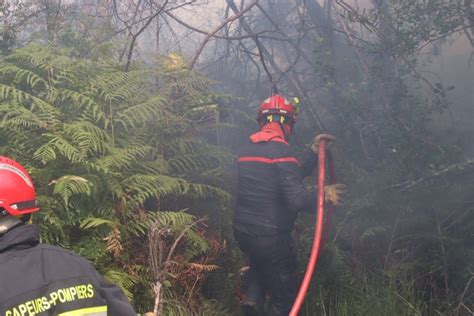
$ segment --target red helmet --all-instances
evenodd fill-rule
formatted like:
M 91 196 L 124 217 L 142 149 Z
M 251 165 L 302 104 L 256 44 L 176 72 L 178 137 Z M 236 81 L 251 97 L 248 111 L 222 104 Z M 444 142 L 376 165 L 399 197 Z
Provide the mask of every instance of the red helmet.
M 20 164 L 13 160 L 3 156 L 0 156 L 0 209 L 5 209 L 0 214 L 5 212 L 12 216 L 18 217 L 27 214 L 35 212 L 39 210 L 37 203 L 35 190 L 32 179 L 28 173 Z
M 258 122 L 262 117 L 275 114 L 280 115 L 287 117 L 294 123 L 296 119 L 297 111 L 298 113 L 297 107 L 291 103 L 281 95 L 274 95 L 262 102 L 259 107 L 257 117 Z

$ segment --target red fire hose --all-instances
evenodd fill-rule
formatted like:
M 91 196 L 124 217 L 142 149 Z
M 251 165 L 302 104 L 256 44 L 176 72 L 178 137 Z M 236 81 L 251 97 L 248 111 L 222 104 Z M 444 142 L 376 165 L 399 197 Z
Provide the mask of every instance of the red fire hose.
M 318 157 L 318 180 L 317 203 L 317 215 L 311 254 L 309 260 L 306 271 L 297 296 L 289 315 L 292 316 L 297 316 L 302 305 L 318 260 L 319 255 L 319 251 L 323 248 L 328 236 L 328 231 L 331 215 L 333 211 L 333 207 L 331 206 L 328 212 L 324 240 L 322 239 L 323 231 L 324 209 L 324 202 L 325 200 L 324 195 L 326 152 L 326 140 L 322 139 L 319 144 Z M 327 155 L 329 171 L 329 180 L 330 184 L 335 183 L 336 179 L 335 169 L 331 153 L 328 149 Z

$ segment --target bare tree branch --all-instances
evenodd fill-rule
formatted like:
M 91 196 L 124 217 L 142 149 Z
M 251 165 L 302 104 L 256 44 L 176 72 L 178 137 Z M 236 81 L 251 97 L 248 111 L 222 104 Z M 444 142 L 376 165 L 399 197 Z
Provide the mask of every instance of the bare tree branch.
M 217 27 L 211 32 L 208 34 L 199 47 L 189 66 L 191 70 L 194 66 L 201 53 L 205 46 L 212 36 L 213 36 L 229 23 L 235 20 L 240 18 L 242 16 L 253 7 L 257 4 L 258 0 L 255 0 L 247 6 L 244 10 L 225 20 Z
M 166 12 L 167 15 L 180 24 L 189 29 L 198 33 L 215 38 L 227 40 L 231 41 L 236 40 L 240 40 L 249 38 L 253 37 L 251 35 L 231 36 L 225 36 L 216 34 L 212 34 L 213 31 L 206 31 L 193 26 L 179 18 L 175 15 L 170 12 Z M 274 32 L 274 30 L 266 30 L 256 33 L 259 34 L 257 35 L 262 37 L 269 38 L 277 40 L 277 38 L 268 36 L 269 37 L 265 37 L 264 34 Z M 224 27 L 228 26 L 228 24 L 227 23 Z
M 293 84 L 298 91 L 299 94 L 303 96 L 303 98 L 307 104 L 312 105 L 313 103 L 304 90 L 301 83 L 297 77 L 294 74 L 290 75 L 290 79 Z M 277 64 L 274 59 L 273 55 L 267 50 L 265 46 L 261 45 L 259 46 L 262 56 L 264 55 L 274 70 L 275 69 L 279 74 L 284 73 Z M 312 106 L 308 106 L 309 109 L 314 119 L 320 130 L 326 130 L 322 121 L 318 114 L 314 110 Z M 252 29 L 245 20 L 241 20 L 241 25 L 249 34 L 253 34 Z M 230 8 L 237 14 L 239 11 L 233 0 L 226 0 Z M 252 38 L 257 44 L 256 36 Z
M 397 184 L 391 185 L 386 189 L 393 188 L 398 189 L 402 191 L 407 190 L 430 179 L 440 177 L 448 174 L 456 170 L 463 170 L 470 167 L 474 166 L 474 160 L 471 159 L 465 162 L 451 165 L 441 170 L 432 173 L 416 180 L 410 180 Z
M 345 33 L 348 39 L 349 43 L 353 48 L 356 55 L 367 77 L 369 76 L 369 70 L 365 62 L 364 62 L 354 41 L 351 33 L 349 29 L 344 21 L 341 17 L 336 7 L 334 7 L 335 13 L 336 16 L 339 22 L 342 26 Z
M 138 37 L 150 24 L 162 11 L 168 3 L 169 0 L 165 0 L 163 4 L 154 14 L 150 16 L 143 26 L 134 34 L 132 36 L 132 41 L 131 41 L 127 57 L 127 63 L 126 61 L 125 71 L 128 71 L 131 63 L 132 56 L 136 41 Z

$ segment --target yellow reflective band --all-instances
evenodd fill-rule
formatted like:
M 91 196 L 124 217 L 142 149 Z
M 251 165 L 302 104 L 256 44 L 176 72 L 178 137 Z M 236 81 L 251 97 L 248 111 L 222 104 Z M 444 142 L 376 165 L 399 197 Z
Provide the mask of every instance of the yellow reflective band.
M 57 315 L 60 316 L 102 316 L 102 315 L 106 316 L 107 314 L 107 306 L 98 306 L 100 307 L 95 307 L 80 309 L 59 314 Z

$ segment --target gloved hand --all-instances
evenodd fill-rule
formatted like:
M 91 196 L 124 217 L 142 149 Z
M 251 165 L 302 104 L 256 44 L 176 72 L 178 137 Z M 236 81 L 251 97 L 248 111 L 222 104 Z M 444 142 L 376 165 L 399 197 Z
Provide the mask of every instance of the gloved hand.
M 315 154 L 318 154 L 319 148 L 319 144 L 323 139 L 326 140 L 326 149 L 328 149 L 336 139 L 336 137 L 332 135 L 328 134 L 320 134 L 316 136 L 315 137 L 313 143 L 311 146 L 311 148 Z
M 324 187 L 325 198 L 325 202 L 331 204 L 335 206 L 337 206 L 342 204 L 342 197 L 345 195 L 346 191 L 346 185 L 342 184 L 332 184 L 334 185 L 329 185 Z

